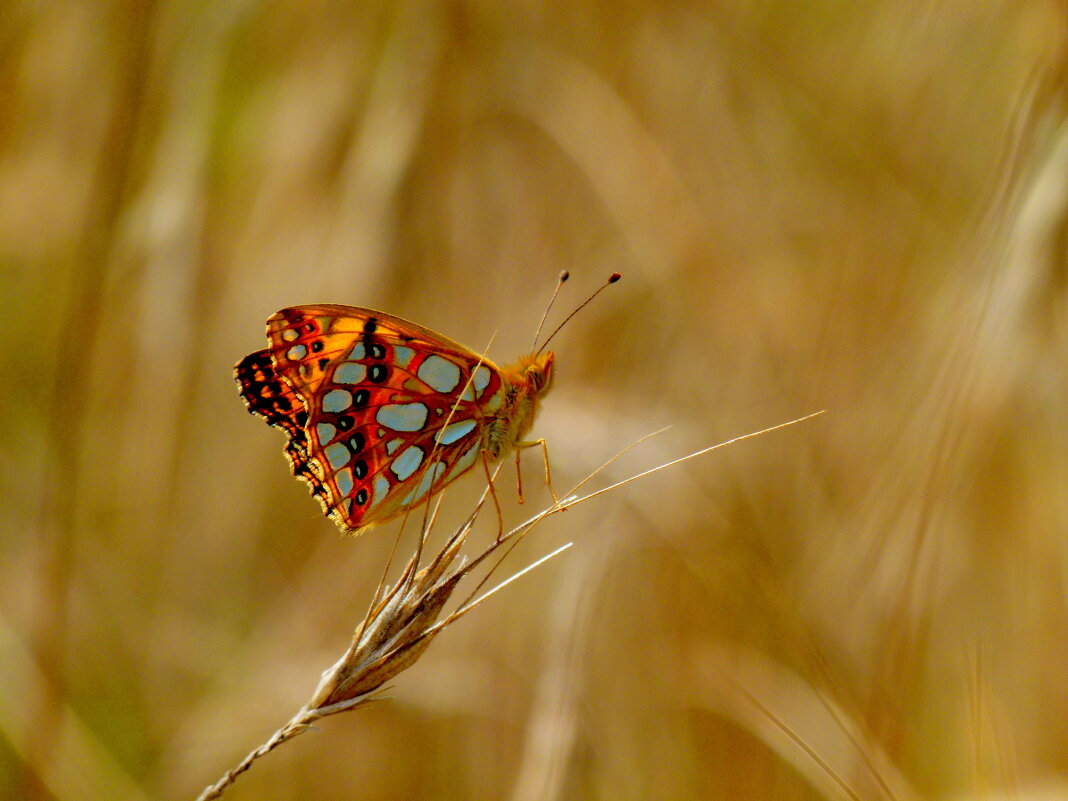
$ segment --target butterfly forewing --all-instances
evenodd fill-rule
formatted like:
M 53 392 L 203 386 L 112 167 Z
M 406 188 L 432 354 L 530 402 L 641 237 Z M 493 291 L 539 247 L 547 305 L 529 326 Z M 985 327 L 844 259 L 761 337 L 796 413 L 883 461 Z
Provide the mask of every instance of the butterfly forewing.
M 408 321 L 370 309 L 333 305 L 285 308 L 268 320 L 269 351 L 246 357 L 237 370 L 248 407 L 290 435 L 289 454 L 295 473 L 307 481 L 327 512 L 342 528 L 353 531 L 388 519 L 421 502 L 475 464 L 481 447 L 484 428 L 504 401 L 508 385 L 499 368 L 461 345 Z M 258 384 L 268 385 L 265 397 Z

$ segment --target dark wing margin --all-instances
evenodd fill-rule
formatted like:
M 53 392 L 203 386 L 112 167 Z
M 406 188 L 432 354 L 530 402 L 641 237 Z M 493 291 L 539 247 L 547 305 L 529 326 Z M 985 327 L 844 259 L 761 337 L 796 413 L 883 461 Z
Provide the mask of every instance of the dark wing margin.
M 235 366 L 235 376 L 242 397 L 250 413 L 263 417 L 268 424 L 283 431 L 287 436 L 285 452 L 294 476 L 308 484 L 311 493 L 321 504 L 325 513 L 330 514 L 328 492 L 309 457 L 308 442 L 305 427 L 308 417 L 304 404 L 288 385 L 276 374 L 268 350 L 261 350 L 248 355 Z

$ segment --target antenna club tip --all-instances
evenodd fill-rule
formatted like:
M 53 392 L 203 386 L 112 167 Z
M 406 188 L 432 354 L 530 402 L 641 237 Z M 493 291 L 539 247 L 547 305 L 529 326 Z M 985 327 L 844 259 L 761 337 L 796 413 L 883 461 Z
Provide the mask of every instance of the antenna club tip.
M 561 283 L 566 281 L 569 279 L 570 275 L 567 270 L 564 270 L 559 273 L 558 279 Z
M 622 277 L 620 273 L 616 272 L 609 277 L 608 282 L 610 284 L 619 281 Z

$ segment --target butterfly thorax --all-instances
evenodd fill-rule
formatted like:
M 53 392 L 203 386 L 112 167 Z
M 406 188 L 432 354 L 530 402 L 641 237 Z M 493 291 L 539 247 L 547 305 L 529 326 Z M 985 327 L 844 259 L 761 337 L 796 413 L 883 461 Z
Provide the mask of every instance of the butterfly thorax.
M 493 418 L 485 429 L 483 441 L 488 454 L 494 459 L 504 456 L 523 440 L 533 425 L 538 409 L 538 403 L 552 389 L 553 379 L 554 352 L 546 352 L 527 355 L 514 364 L 500 369 L 507 383 L 500 407 L 493 412 Z

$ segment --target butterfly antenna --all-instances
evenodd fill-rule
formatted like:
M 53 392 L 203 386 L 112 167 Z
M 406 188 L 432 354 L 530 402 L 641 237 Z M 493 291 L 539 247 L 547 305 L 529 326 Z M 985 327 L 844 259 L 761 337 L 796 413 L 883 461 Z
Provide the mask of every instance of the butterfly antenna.
M 558 282 L 539 322 L 532 345 L 532 350 L 537 347 L 537 342 L 545 321 L 550 310 L 562 286 L 569 278 L 569 272 L 565 270 L 560 273 L 558 277 Z
M 622 274 L 618 273 L 613 273 L 603 285 L 599 288 L 574 310 L 559 324 L 536 352 L 541 353 L 555 336 L 568 321 L 574 317 L 577 313 L 594 299 L 601 292 L 610 285 L 620 280 Z

